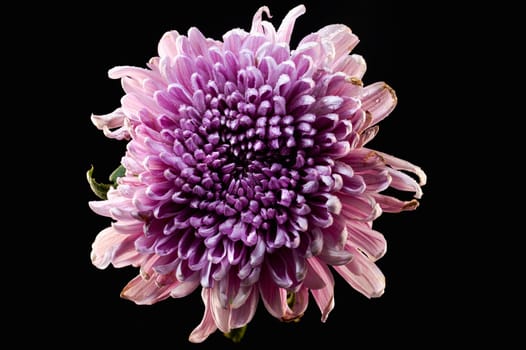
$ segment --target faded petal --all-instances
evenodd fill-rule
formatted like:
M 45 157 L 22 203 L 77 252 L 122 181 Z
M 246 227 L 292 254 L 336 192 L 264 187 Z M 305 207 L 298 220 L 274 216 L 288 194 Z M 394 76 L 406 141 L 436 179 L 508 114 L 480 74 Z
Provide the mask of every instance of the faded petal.
M 389 86 L 382 82 L 378 82 L 365 87 L 363 90 L 361 98 L 362 102 L 362 109 L 369 112 L 372 118 L 369 126 L 375 125 L 389 115 L 395 107 L 397 103 L 397 97 L 394 90 Z
M 393 156 L 382 152 L 378 152 L 388 165 L 390 165 L 393 169 L 407 171 L 417 175 L 419 181 L 418 183 L 421 187 L 425 185 L 427 181 L 427 177 L 421 168 L 409 162 Z M 421 197 L 416 197 L 419 198 Z

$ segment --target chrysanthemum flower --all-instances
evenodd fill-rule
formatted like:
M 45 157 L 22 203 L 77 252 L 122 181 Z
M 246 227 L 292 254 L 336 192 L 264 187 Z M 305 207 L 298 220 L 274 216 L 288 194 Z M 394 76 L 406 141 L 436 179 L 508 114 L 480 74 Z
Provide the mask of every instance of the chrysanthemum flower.
M 329 25 L 307 36 L 293 49 L 288 47 L 295 20 L 306 11 L 303 5 L 289 11 L 277 30 L 261 17 L 270 10 L 263 6 L 254 15 L 250 31 L 235 29 L 225 33 L 222 42 L 207 38 L 196 28 L 190 28 L 186 36 L 173 31 L 164 34 L 158 46 L 159 57 L 150 59 L 147 69 L 125 66 L 110 69 L 109 77 L 121 80 L 125 93 L 120 107 L 108 115 L 92 115 L 92 121 L 107 137 L 129 140 L 122 164 L 126 172 L 107 193 L 107 200 L 89 202 L 93 211 L 114 220 L 94 241 L 91 258 L 97 268 L 132 266 L 140 267 L 140 274 L 124 286 L 121 296 L 138 304 L 152 304 L 169 297 L 181 298 L 200 288 L 205 309 L 202 321 L 190 334 L 190 342 L 201 342 L 217 329 L 225 333 L 244 326 L 253 318 L 258 302 L 262 301 L 269 313 L 282 321 L 300 318 L 307 308 L 310 292 L 325 321 L 334 305 L 334 281 L 331 269 L 337 272 L 355 289 L 368 297 L 378 297 L 384 292 L 384 276 L 374 263 L 387 251 L 384 236 L 372 228 L 373 221 L 383 212 L 397 212 L 416 209 L 426 177 L 420 168 L 390 155 L 367 148 L 366 144 L 377 134 L 379 122 L 393 110 L 397 101 L 393 89 L 381 81 L 364 87 L 361 79 L 366 69 L 364 58 L 350 53 L 359 40 L 344 24 Z M 405 201 L 381 193 L 389 187 L 414 193 L 415 199 Z

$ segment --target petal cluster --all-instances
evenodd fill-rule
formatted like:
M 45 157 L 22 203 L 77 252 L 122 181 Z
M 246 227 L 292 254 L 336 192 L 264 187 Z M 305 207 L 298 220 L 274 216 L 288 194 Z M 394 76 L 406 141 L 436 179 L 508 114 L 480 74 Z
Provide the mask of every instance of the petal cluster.
M 94 212 L 113 219 L 112 225 L 101 232 L 93 243 L 92 262 L 99 268 L 134 265 L 140 268 L 140 274 L 124 287 L 121 296 L 140 304 L 151 304 L 169 297 L 180 298 L 200 288 L 205 308 L 203 319 L 190 336 L 191 341 L 200 342 L 217 329 L 227 332 L 245 325 L 251 320 L 260 300 L 273 316 L 286 321 L 301 317 L 307 307 L 310 293 L 321 311 L 324 322 L 334 305 L 334 281 L 330 266 L 358 291 L 369 297 L 381 296 L 386 281 L 374 262 L 385 254 L 386 244 L 383 235 L 372 228 L 373 221 L 383 212 L 398 212 L 417 208 L 426 179 L 421 169 L 408 162 L 365 146 L 378 132 L 378 125 L 396 106 L 396 94 L 383 82 L 364 86 L 361 79 L 366 69 L 364 58 L 350 53 L 359 40 L 345 25 L 329 25 L 305 37 L 294 50 L 288 47 L 295 20 L 306 11 L 303 5 L 290 10 L 278 29 L 262 18 L 264 13 L 270 15 L 268 8 L 262 7 L 255 14 L 250 31 L 235 29 L 226 33 L 220 41 L 207 38 L 196 28 L 191 28 L 185 36 L 171 30 L 163 36 L 158 47 L 159 56 L 151 59 L 146 69 L 124 66 L 110 69 L 110 78 L 121 79 L 125 93 L 120 107 L 108 115 L 92 115 L 92 122 L 109 137 L 127 141 L 127 151 L 121 161 L 127 172 L 108 193 L 108 200 L 89 202 Z M 405 201 L 381 193 L 389 187 L 414 193 L 415 199 Z

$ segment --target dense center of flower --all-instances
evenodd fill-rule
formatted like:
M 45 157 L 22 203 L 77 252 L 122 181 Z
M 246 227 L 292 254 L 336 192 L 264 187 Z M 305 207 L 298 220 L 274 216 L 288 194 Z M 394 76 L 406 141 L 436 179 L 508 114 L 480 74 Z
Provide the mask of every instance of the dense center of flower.
M 174 202 L 188 202 L 190 207 L 226 217 L 234 217 L 223 222 L 223 232 L 229 234 L 230 239 L 242 239 L 249 243 L 255 243 L 256 235 L 248 236 L 250 226 L 259 231 L 264 230 L 267 235 L 277 235 L 277 226 L 284 225 L 288 220 L 289 207 L 305 204 L 305 198 L 298 194 L 299 181 L 306 163 L 313 164 L 313 159 L 306 156 L 306 150 L 313 146 L 314 130 L 308 122 L 297 121 L 295 117 L 287 113 L 285 96 L 276 95 L 274 87 L 267 84 L 256 85 L 254 76 L 260 72 L 253 70 L 242 70 L 237 74 L 252 82 L 251 87 L 244 88 L 229 82 L 225 83 L 223 91 L 219 90 L 215 82 L 210 81 L 202 93 L 205 105 L 205 113 L 197 113 L 195 106 L 181 106 L 180 129 L 175 130 L 176 139 L 174 149 L 187 165 L 176 182 L 180 187 Z M 278 233 L 280 237 L 269 242 L 271 247 L 278 247 L 284 244 L 297 246 L 298 237 L 287 237 L 286 231 Z
M 204 79 L 198 72 L 191 75 L 192 89 L 179 84 L 169 85 L 167 93 L 179 100 L 175 127 L 163 129 L 164 137 L 173 141 L 173 153 L 160 152 L 159 158 L 170 167 L 164 170 L 162 183 L 151 183 L 146 191 L 157 204 L 145 225 L 146 238 L 138 243 L 138 250 L 153 251 L 162 256 L 171 255 L 177 258 L 165 266 L 178 267 L 183 279 L 185 269 L 180 267 L 181 261 L 188 272 L 200 270 L 202 285 L 211 285 L 235 265 L 238 278 L 250 284 L 256 281 L 264 260 L 277 284 L 287 288 L 299 283 L 305 270 L 300 267 L 301 273 L 288 273 L 299 269 L 287 265 L 303 259 L 312 253 L 311 245 L 320 239 L 320 230 L 309 226 L 313 219 L 318 221 L 318 226 L 326 226 L 329 219 L 324 192 L 328 192 L 334 184 L 330 166 L 319 163 L 320 143 L 331 141 L 330 135 L 317 135 L 316 116 L 308 112 L 315 99 L 311 96 L 313 84 L 311 79 L 295 79 L 282 68 L 293 66 L 292 62 L 285 62 L 272 71 L 262 62 L 259 67 L 252 65 L 237 70 L 237 79 L 218 82 L 213 79 Z M 161 266 L 159 272 L 169 269 Z

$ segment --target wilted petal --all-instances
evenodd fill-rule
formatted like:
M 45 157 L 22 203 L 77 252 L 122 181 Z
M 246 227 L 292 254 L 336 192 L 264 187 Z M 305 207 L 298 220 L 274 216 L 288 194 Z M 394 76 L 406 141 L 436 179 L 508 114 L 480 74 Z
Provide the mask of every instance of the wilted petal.
M 427 177 L 421 168 L 406 161 L 393 156 L 382 152 L 378 152 L 380 156 L 384 159 L 387 164 L 390 165 L 393 169 L 407 171 L 417 175 L 419 182 L 420 187 L 425 185 L 427 181 Z M 419 198 L 421 197 L 416 197 Z
M 380 206 L 384 212 L 397 213 L 404 211 L 409 211 L 414 210 L 419 207 L 419 202 L 415 199 L 408 201 L 403 201 L 394 197 L 380 194 L 373 194 L 376 201 Z
M 364 88 L 361 96 L 362 104 L 361 108 L 367 111 L 371 114 L 372 118 L 370 125 L 375 125 L 389 115 L 395 107 L 397 103 L 397 97 L 394 90 L 389 86 L 381 81 L 370 85 Z

